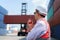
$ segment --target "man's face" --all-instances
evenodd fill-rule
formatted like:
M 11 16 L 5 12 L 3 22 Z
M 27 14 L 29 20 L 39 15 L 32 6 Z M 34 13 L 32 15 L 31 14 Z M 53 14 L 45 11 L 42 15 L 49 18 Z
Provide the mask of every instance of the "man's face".
M 38 18 L 38 13 L 36 12 L 34 12 L 35 19 L 37 20 Z

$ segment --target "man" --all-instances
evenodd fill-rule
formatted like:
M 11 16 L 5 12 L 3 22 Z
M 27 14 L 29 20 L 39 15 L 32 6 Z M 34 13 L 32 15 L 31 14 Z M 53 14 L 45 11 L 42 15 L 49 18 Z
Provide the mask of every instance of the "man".
M 50 36 L 50 27 L 47 21 L 46 21 L 45 17 L 47 14 L 47 12 L 45 8 L 41 6 L 38 6 L 35 10 L 34 15 L 37 22 L 36 23 L 32 29 L 28 34 L 26 38 L 26 40 L 40 40 L 37 38 L 42 38 L 42 40 L 44 39 L 45 40 L 49 40 Z

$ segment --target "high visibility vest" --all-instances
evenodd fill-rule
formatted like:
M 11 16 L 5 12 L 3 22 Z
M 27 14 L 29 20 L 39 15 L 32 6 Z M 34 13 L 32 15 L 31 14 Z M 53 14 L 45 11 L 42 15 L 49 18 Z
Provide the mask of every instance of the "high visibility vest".
M 40 37 L 41 38 L 49 38 L 50 36 L 50 27 L 47 21 L 43 19 L 42 19 L 47 26 L 48 27 L 47 32 Z

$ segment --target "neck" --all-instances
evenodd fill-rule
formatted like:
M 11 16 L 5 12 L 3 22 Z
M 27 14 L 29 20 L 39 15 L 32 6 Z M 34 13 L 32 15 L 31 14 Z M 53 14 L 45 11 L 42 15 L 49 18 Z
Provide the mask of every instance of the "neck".
M 37 18 L 37 20 L 44 18 L 40 16 L 40 17 Z

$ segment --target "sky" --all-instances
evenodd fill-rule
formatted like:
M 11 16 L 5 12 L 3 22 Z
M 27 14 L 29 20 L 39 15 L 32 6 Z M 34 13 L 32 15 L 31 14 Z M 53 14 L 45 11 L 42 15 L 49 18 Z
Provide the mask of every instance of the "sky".
M 1 0 L 0 0 L 0 6 L 1 6 L 7 10 L 8 11 L 8 15 L 21 15 L 21 13 L 22 3 L 27 3 L 27 14 L 29 15 L 33 14 L 34 11 L 36 7 L 36 5 L 45 4 L 47 7 L 48 3 L 48 2 L 50 0 Z M 47 3 L 45 3 L 46 1 L 47 2 Z M 44 1 L 45 1 L 44 3 L 43 1 Z
M 22 3 L 27 3 L 27 15 L 29 15 L 33 14 L 35 7 L 33 3 L 32 4 L 32 0 L 0 0 L 0 6 L 1 6 L 7 10 L 8 11 L 8 15 L 21 15 L 21 9 Z

